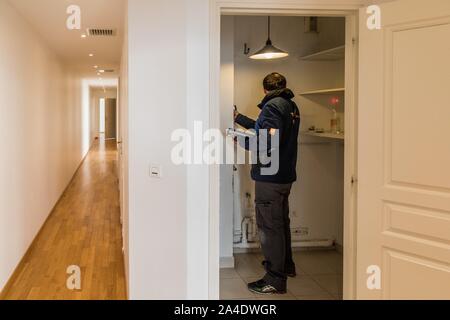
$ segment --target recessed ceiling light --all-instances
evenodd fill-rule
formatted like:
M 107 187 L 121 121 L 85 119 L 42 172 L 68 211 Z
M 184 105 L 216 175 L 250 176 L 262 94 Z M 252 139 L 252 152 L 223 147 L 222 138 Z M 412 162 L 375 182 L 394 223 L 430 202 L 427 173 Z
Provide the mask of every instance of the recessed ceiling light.
M 91 53 L 90 52 L 89 57 L 93 57 L 94 55 L 95 54 Z
M 86 34 L 82 34 L 81 37 L 82 38 L 86 38 L 88 36 Z
M 99 67 L 96 65 L 93 67 L 96 69 Z

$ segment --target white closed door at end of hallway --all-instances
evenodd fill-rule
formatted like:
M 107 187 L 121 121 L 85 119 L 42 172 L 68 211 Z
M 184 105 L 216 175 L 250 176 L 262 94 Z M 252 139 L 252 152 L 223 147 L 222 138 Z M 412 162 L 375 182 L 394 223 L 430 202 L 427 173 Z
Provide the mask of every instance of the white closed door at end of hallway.
M 367 25 L 368 14 L 365 9 L 360 12 L 360 59 L 358 193 L 357 276 L 357 299 L 450 299 L 450 110 L 449 105 L 450 71 L 450 0 L 399 0 L 381 4 L 381 29 L 370 30 Z

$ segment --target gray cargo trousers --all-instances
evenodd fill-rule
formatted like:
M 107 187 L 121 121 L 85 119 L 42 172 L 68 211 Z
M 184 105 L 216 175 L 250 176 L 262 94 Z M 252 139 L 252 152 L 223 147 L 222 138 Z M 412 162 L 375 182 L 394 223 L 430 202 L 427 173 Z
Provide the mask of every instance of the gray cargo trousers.
M 292 184 L 279 184 L 256 181 L 255 188 L 256 218 L 262 250 L 265 259 L 264 264 L 266 272 L 264 280 L 278 290 L 286 290 L 287 282 L 287 275 L 295 272 L 295 265 L 292 256 L 291 236 L 289 212 L 289 204 L 288 200 Z

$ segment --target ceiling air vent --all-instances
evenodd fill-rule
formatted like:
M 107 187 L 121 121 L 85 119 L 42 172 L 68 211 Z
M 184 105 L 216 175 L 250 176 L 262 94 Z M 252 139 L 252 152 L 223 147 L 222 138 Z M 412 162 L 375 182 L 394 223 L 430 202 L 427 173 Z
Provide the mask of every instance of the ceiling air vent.
M 92 28 L 88 28 L 87 31 L 88 36 L 92 37 L 101 36 L 116 36 L 117 32 L 117 30 L 115 29 L 108 29 Z

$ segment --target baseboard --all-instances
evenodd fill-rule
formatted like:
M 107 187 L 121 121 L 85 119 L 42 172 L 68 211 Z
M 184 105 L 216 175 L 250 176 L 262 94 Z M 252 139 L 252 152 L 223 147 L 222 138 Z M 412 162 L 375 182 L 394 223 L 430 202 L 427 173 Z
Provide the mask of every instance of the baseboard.
M 234 268 L 235 266 L 235 261 L 233 256 L 229 257 L 220 257 L 220 267 L 221 269 L 226 268 Z

